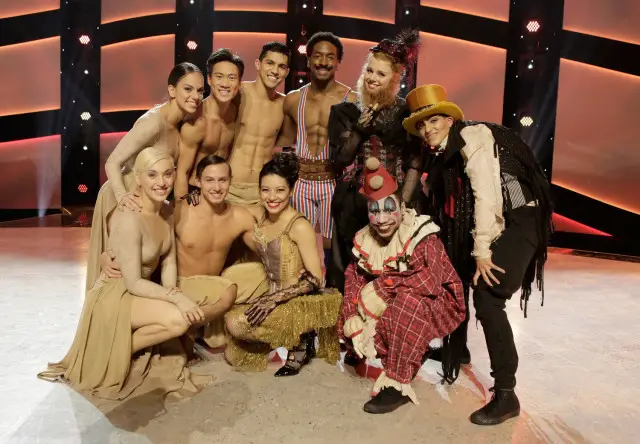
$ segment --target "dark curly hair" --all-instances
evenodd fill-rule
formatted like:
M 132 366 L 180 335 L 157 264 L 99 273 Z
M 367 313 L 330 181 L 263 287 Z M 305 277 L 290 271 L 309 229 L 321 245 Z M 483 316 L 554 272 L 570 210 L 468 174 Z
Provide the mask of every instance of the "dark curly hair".
M 343 45 L 341 41 L 337 36 L 330 32 L 317 32 L 311 37 L 307 43 L 306 48 L 306 53 L 308 58 L 312 55 L 315 45 L 321 42 L 327 42 L 331 44 L 336 47 L 337 51 L 337 57 L 339 62 L 341 62 L 343 57 L 344 51 Z
M 282 152 L 274 155 L 272 159 L 264 165 L 259 174 L 259 182 L 262 183 L 263 176 L 272 175 L 276 175 L 284 178 L 287 182 L 290 188 L 293 188 L 299 176 L 299 163 L 297 155 L 291 152 Z

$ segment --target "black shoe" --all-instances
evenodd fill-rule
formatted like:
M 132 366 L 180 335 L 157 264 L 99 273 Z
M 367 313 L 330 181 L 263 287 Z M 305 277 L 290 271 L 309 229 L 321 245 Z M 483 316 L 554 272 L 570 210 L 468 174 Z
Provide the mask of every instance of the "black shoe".
M 379 392 L 376 396 L 366 403 L 363 408 L 365 412 L 376 414 L 390 413 L 403 405 L 410 402 L 410 398 L 401 394 L 399 391 L 391 387 L 386 387 Z
M 344 357 L 344 364 L 348 365 L 352 367 L 357 367 L 362 361 L 362 359 L 357 356 L 357 354 L 352 351 L 347 351 L 347 352 Z
M 300 345 L 289 352 L 285 365 L 278 370 L 274 375 L 276 377 L 289 376 L 293 376 L 298 374 L 303 366 L 307 365 L 316 354 L 315 345 L 315 335 L 311 333 L 301 335 L 301 341 Z
M 502 390 L 493 388 L 489 390 L 494 391 L 491 401 L 486 405 L 472 414 L 469 419 L 473 423 L 479 425 L 497 425 L 511 418 L 518 416 L 520 412 L 520 405 L 514 390 Z

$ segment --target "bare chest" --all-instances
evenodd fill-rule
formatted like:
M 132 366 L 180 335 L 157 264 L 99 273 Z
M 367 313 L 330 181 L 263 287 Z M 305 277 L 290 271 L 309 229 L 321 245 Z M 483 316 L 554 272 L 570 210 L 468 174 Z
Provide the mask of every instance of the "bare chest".
M 230 146 L 233 140 L 234 134 L 234 122 L 227 122 L 220 120 L 206 120 L 205 135 L 202 144 L 202 148 L 209 153 L 214 153 L 218 150 L 223 150 Z
M 340 103 L 341 99 L 333 96 L 321 96 L 313 97 L 309 94 L 306 99 L 306 103 L 303 104 L 304 110 L 304 125 L 307 133 L 315 133 L 321 128 L 327 129 L 328 125 L 331 106 Z

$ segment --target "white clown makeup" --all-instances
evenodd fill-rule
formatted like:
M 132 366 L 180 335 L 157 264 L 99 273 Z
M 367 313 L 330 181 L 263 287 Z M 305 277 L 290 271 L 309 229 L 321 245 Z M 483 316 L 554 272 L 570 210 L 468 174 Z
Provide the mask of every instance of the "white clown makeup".
M 398 229 L 402 219 L 402 205 L 397 196 L 391 195 L 376 201 L 369 201 L 368 206 L 368 215 L 370 224 L 379 236 L 386 239 L 392 237 Z

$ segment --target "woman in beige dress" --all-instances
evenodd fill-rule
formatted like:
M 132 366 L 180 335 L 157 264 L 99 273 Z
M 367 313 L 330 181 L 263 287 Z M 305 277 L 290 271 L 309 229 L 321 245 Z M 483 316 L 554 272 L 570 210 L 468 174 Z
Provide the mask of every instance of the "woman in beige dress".
M 53 364 L 38 376 L 47 380 L 67 382 L 78 390 L 109 399 L 122 399 L 127 397 L 141 384 L 154 361 L 165 366 L 156 376 L 166 391 L 179 390 L 189 379 L 184 370 L 184 359 L 152 360 L 151 353 L 145 353 L 133 361 L 132 354 L 184 334 L 190 326 L 203 320 L 205 314 L 176 287 L 177 279 L 175 240 L 172 216 L 168 216 L 166 199 L 171 193 L 175 176 L 175 163 L 167 151 L 151 147 L 141 151 L 134 164 L 133 175 L 140 204 L 140 211 L 115 212 L 112 218 L 108 247 L 116 253 L 120 261 L 122 278 L 111 279 L 102 274 L 91 290 L 87 292 L 77 331 L 70 350 L 61 362 Z M 148 279 L 156 268 L 161 268 L 162 286 Z
M 144 148 L 152 146 L 167 152 L 176 164 L 179 148 L 179 126 L 186 116 L 197 112 L 203 98 L 204 88 L 204 77 L 197 66 L 185 62 L 175 66 L 170 73 L 168 79 L 168 101 L 149 110 L 137 120 L 133 127 L 122 139 L 106 161 L 105 168 L 108 180 L 100 189 L 94 210 L 90 244 L 90 252 L 87 269 L 86 290 L 91 289 L 100 274 L 100 256 L 105 249 L 109 231 L 108 220 L 117 206 L 123 212 L 125 208 L 135 211 L 140 211 L 141 200 L 134 191 L 135 184 L 131 167 L 138 153 Z
M 287 362 L 274 376 L 293 376 L 316 355 L 315 332 L 319 340 L 318 356 L 334 364 L 339 358 L 339 344 L 335 326 L 340 312 L 342 297 L 335 289 L 322 289 L 322 270 L 315 231 L 309 221 L 301 214 L 290 206 L 290 196 L 298 176 L 299 163 L 294 153 L 279 153 L 263 167 L 259 175 L 260 196 L 266 214 L 254 230 L 254 240 L 268 278 L 270 289 L 251 304 L 236 305 L 225 316 L 226 327 L 232 338 L 224 351 L 228 362 L 234 366 L 254 370 L 266 369 L 268 352 L 278 347 L 286 347 L 289 351 Z

